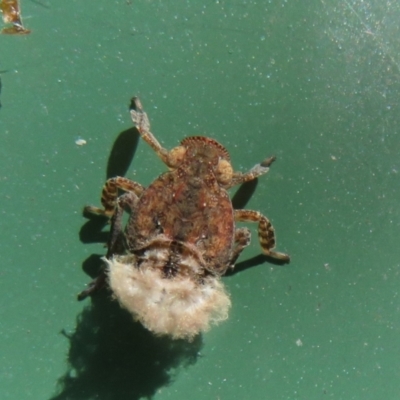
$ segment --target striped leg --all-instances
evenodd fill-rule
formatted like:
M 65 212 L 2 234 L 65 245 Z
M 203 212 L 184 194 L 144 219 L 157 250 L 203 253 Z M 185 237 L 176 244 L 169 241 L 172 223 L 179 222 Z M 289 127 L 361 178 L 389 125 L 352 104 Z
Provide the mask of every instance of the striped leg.
M 247 228 L 238 228 L 235 232 L 235 246 L 233 250 L 232 255 L 230 262 L 229 269 L 233 269 L 237 260 L 244 248 L 248 246 L 250 242 L 251 237 L 251 233 L 249 229 Z
M 235 220 L 245 222 L 258 222 L 258 233 L 260 244 L 265 255 L 272 257 L 276 259 L 281 260 L 288 262 L 290 261 L 289 255 L 282 253 L 274 251 L 276 241 L 275 240 L 275 232 L 273 227 L 269 220 L 265 216 L 260 213 L 256 211 L 248 210 L 235 210 Z
M 119 189 L 133 194 L 138 197 L 140 197 L 144 190 L 144 187 L 140 184 L 123 177 L 117 177 L 108 179 L 103 187 L 101 198 L 101 202 L 104 208 L 100 208 L 93 206 L 85 206 L 84 211 L 92 214 L 101 215 L 111 218 L 113 215 L 117 206 L 118 194 Z
M 108 249 L 106 257 L 108 259 L 117 254 L 122 254 L 125 250 L 125 243 L 122 225 L 122 218 L 125 210 L 133 211 L 137 204 L 140 195 L 145 189 L 138 184 L 125 178 L 117 177 L 108 180 L 103 188 L 102 201 L 104 209 L 91 206 L 86 207 L 85 210 L 92 213 L 109 217 L 111 224 L 110 233 L 107 245 Z M 88 284 L 87 288 L 78 294 L 78 300 L 82 300 L 94 294 L 106 286 L 107 282 L 106 272 L 104 266 L 98 277 Z M 122 189 L 127 192 L 118 197 L 118 189 Z
M 108 250 L 106 257 L 107 259 L 111 258 L 114 254 L 123 254 L 125 247 L 125 240 L 122 223 L 122 219 L 124 211 L 128 211 L 132 216 L 135 209 L 139 200 L 139 198 L 135 193 L 131 192 L 127 192 L 118 197 L 117 202 L 117 206 L 111 219 L 111 223 L 110 234 L 107 246 Z M 129 225 L 128 221 L 127 228 Z

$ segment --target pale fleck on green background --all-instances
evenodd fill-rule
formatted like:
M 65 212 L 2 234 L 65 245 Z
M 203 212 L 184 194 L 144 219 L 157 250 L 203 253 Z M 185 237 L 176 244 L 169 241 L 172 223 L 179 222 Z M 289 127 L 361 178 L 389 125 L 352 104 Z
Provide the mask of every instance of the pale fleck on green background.
M 400 3 L 393 1 L 372 0 L 304 1 L 287 0 L 243 1 L 79 1 L 22 0 L 24 23 L 33 32 L 27 37 L 0 36 L 0 67 L 2 84 L 0 118 L 1 251 L 0 290 L 0 386 L 2 399 L 82 400 L 167 399 L 220 400 L 243 399 L 331 399 L 396 400 L 400 398 L 400 259 L 399 242 L 400 220 L 400 30 Z M 235 168 L 245 170 L 274 153 L 278 159 L 268 175 L 260 178 L 257 185 L 243 189 L 238 204 L 264 212 L 272 221 L 278 234 L 278 250 L 289 252 L 293 260 L 287 267 L 269 263 L 261 256 L 254 225 L 252 243 L 241 256 L 238 273 L 223 279 L 232 296 L 233 306 L 229 320 L 190 345 L 154 339 L 103 293 L 92 301 L 76 302 L 76 296 L 99 266 L 107 228 L 82 217 L 84 204 L 99 204 L 100 189 L 106 177 L 118 173 L 148 185 L 165 168 L 145 143 L 137 139 L 128 114 L 129 97 L 139 94 L 152 121 L 153 131 L 168 149 L 186 135 L 203 134 L 213 137 L 229 148 Z M 74 143 L 79 137 L 88 142 L 82 147 Z

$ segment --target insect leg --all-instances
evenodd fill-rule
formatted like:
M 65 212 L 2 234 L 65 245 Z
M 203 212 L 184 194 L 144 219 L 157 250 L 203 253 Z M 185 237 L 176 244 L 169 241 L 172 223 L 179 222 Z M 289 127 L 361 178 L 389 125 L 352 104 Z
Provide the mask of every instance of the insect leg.
M 238 172 L 234 172 L 231 183 L 229 184 L 228 188 L 250 181 L 262 175 L 267 173 L 271 164 L 277 159 L 273 156 L 257 164 L 246 173 Z
M 274 251 L 273 250 L 275 247 L 276 242 L 275 237 L 275 232 L 273 227 L 269 220 L 263 215 L 259 212 L 250 210 L 235 210 L 235 220 L 245 222 L 258 222 L 258 233 L 260 244 L 264 254 L 268 256 L 272 257 L 276 259 L 288 262 L 290 261 L 289 255 L 282 253 Z
M 85 206 L 84 211 L 92 214 L 101 215 L 111 218 L 117 206 L 118 190 L 120 189 L 126 192 L 130 192 L 138 196 L 142 194 L 144 190 L 143 186 L 138 183 L 123 177 L 113 177 L 115 178 L 108 179 L 102 189 L 101 202 L 104 208 L 103 209 L 98 207 L 92 206 Z

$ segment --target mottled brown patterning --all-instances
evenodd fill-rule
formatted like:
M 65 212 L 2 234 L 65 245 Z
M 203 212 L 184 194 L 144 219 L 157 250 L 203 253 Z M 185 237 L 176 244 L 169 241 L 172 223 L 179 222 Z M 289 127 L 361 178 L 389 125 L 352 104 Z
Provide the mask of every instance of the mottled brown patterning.
M 246 173 L 234 172 L 226 149 L 216 140 L 201 136 L 184 138 L 179 145 L 170 151 L 162 147 L 150 130 L 150 123 L 138 98 L 133 98 L 131 106 L 132 119 L 141 136 L 152 148 L 169 169 L 146 188 L 126 178 L 116 177 L 108 180 L 104 186 L 101 199 L 104 208 L 86 207 L 87 212 L 103 215 L 111 218 L 111 229 L 107 257 L 109 283 L 116 297 L 135 317 L 156 334 L 168 334 L 175 338 L 180 337 L 190 337 L 209 328 L 209 324 L 226 318 L 230 302 L 218 278 L 233 267 L 240 254 L 250 241 L 250 231 L 246 228 L 236 228 L 235 222 L 257 222 L 259 241 L 264 254 L 288 263 L 289 255 L 275 251 L 275 233 L 270 221 L 258 211 L 246 210 L 234 210 L 227 189 L 266 174 L 275 158 L 271 157 L 256 165 Z M 79 296 L 84 298 L 104 283 L 103 278 L 93 284 Z M 170 310 L 161 318 L 154 304 L 162 304 Z M 126 211 L 130 214 L 126 227 L 122 228 L 122 215 Z M 184 301 L 177 305 L 177 297 Z M 176 314 L 182 313 L 182 318 L 177 319 Z M 189 295 L 187 289 L 193 285 Z M 149 310 L 154 308 L 154 316 Z

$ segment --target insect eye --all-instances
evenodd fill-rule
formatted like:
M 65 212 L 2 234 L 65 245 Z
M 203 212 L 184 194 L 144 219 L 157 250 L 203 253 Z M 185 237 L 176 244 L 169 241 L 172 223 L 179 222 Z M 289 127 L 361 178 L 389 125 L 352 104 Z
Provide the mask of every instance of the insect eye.
M 215 171 L 218 182 L 224 185 L 228 184 L 231 181 L 233 173 L 232 167 L 229 161 L 228 161 L 224 159 L 220 159 L 217 166 Z
M 168 166 L 172 168 L 175 168 L 179 166 L 183 160 L 185 156 L 186 152 L 186 148 L 183 146 L 177 146 L 170 151 L 168 155 Z

